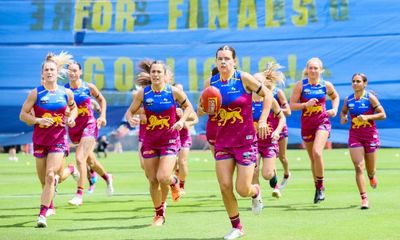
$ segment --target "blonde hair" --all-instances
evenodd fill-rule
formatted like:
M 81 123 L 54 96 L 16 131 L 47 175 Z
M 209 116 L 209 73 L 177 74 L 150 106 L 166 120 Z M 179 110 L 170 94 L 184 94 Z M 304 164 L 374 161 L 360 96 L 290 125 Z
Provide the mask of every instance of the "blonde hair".
M 322 60 L 320 58 L 316 57 L 313 57 L 307 61 L 306 66 L 303 70 L 302 75 L 303 79 L 308 77 L 308 73 L 307 71 L 308 67 L 311 62 L 317 62 L 319 65 L 321 69 L 321 75 L 324 72 Z
M 57 65 L 58 76 L 59 78 L 64 79 L 67 75 L 67 69 L 65 69 L 65 65 L 69 65 L 69 64 L 73 63 L 73 56 L 67 52 L 63 51 L 62 51 L 57 55 L 53 54 L 55 53 L 49 52 L 47 55 L 42 65 L 42 71 L 45 64 L 50 62 L 55 63 L 56 67 Z
M 266 66 L 266 68 L 263 72 L 265 79 L 271 80 L 271 81 L 274 86 L 278 83 L 282 84 L 284 87 L 285 81 L 285 76 L 281 70 L 280 69 L 284 68 L 280 64 L 272 62 L 268 62 Z

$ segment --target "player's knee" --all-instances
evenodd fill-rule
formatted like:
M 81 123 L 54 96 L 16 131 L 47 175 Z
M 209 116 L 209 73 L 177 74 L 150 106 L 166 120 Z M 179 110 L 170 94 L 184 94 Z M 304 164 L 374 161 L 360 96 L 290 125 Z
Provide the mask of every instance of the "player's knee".
M 86 163 L 86 161 L 82 158 L 84 157 L 77 157 L 76 159 L 77 165 L 87 164 Z
M 364 169 L 365 168 L 363 163 L 361 162 L 356 164 L 355 165 L 355 171 L 358 173 L 363 173 Z
M 232 192 L 233 190 L 233 184 L 230 182 L 219 182 L 221 192 L 223 193 L 228 192 Z
M 274 172 L 272 169 L 270 170 L 263 171 L 262 175 L 265 180 L 269 180 L 273 178 L 275 173 Z
M 246 186 L 242 184 L 237 184 L 236 186 L 236 190 L 238 194 L 242 197 L 248 197 L 251 191 L 250 186 Z
M 53 170 L 50 170 L 46 172 L 45 182 L 48 184 L 54 184 L 55 178 L 55 174 Z
M 158 182 L 162 184 L 170 184 L 170 175 L 164 174 L 158 174 L 157 177 Z
M 322 158 L 322 151 L 315 149 L 313 149 L 312 154 L 313 154 L 313 158 L 316 160 L 318 160 Z

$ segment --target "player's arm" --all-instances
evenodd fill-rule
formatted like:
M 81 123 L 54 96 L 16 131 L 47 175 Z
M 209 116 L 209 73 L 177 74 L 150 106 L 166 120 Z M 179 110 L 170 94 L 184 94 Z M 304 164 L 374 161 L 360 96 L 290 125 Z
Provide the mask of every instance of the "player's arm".
M 22 107 L 20 113 L 19 117 L 22 122 L 24 122 L 29 125 L 38 124 L 43 120 L 41 120 L 33 115 L 31 113 L 34 105 L 37 99 L 37 89 L 33 89 L 29 94 Z M 50 121 L 49 123 L 50 125 L 47 126 L 51 126 Z
M 278 116 L 279 120 L 278 125 L 274 131 L 271 136 L 273 141 L 275 141 L 279 140 L 280 136 L 280 134 L 284 126 L 285 126 L 286 120 L 285 113 L 284 115 L 283 111 L 276 100 L 274 98 L 271 106 L 274 113 L 277 118 Z
M 200 117 L 206 114 L 207 114 L 204 110 L 201 100 L 201 99 L 200 97 L 198 104 L 197 112 L 197 116 L 201 116 Z M 208 87 L 209 85 L 210 87 L 210 82 L 211 78 L 209 78 L 205 80 L 204 83 L 204 89 Z
M 91 83 L 88 83 L 88 84 L 90 91 L 91 97 L 92 95 L 100 106 L 100 115 L 98 119 L 97 118 L 97 123 L 98 127 L 101 127 L 106 125 L 106 106 L 107 108 L 106 100 L 104 97 L 95 85 Z
M 272 101 L 273 97 L 272 92 L 250 74 L 245 72 L 241 72 L 242 80 L 245 87 L 248 90 L 255 93 L 263 98 L 263 108 L 258 123 L 258 135 L 261 139 L 265 139 L 268 136 L 269 132 L 267 121 L 268 116 L 271 109 Z
M 290 116 L 291 114 L 291 110 L 286 97 L 283 91 L 281 90 L 279 90 L 278 93 L 278 97 L 279 101 L 281 104 L 281 109 L 285 116 Z
M 125 117 L 129 124 L 133 127 L 139 124 L 140 121 L 141 120 L 136 117 L 133 115 L 139 114 L 136 112 L 138 112 L 142 104 L 144 94 L 142 93 L 144 92 L 143 89 L 140 89 L 134 93 L 132 98 L 132 102 L 125 115 Z
M 295 111 L 296 110 L 301 110 L 306 108 L 307 107 L 306 104 L 308 103 L 300 103 L 300 99 L 302 90 L 302 82 L 300 81 L 299 80 L 296 84 L 296 85 L 293 90 L 292 94 L 290 98 L 290 109 Z
M 197 124 L 199 120 L 197 115 L 196 112 L 193 111 L 189 116 L 186 121 L 185 124 L 185 128 L 189 129 L 191 127 Z
M 67 117 L 66 122 L 69 127 L 74 127 L 75 125 L 75 120 L 78 115 L 78 112 L 75 101 L 74 100 L 74 96 L 73 92 L 69 89 L 66 89 L 68 105 L 68 113 L 69 113 Z
M 172 90 L 174 97 L 175 101 L 180 105 L 183 111 L 183 115 L 181 116 L 180 120 L 176 122 L 172 128 L 176 129 L 177 130 L 181 130 L 184 126 L 184 124 L 193 111 L 194 113 L 193 107 L 186 95 L 183 91 L 173 86 L 172 85 Z
M 331 117 L 335 117 L 337 114 L 338 109 L 339 105 L 339 96 L 332 83 L 326 81 L 327 94 L 330 98 L 332 101 L 332 109 L 328 110 L 327 109 L 327 114 Z
M 340 123 L 342 124 L 346 124 L 348 121 L 348 110 L 347 103 L 348 99 L 347 96 L 344 100 L 343 106 L 341 111 L 340 114 Z
M 370 120 L 382 120 L 386 119 L 386 115 L 385 111 L 383 107 L 380 103 L 378 99 L 375 95 L 371 94 L 370 95 L 370 103 L 376 113 L 369 115 L 359 115 L 358 117 L 365 121 Z

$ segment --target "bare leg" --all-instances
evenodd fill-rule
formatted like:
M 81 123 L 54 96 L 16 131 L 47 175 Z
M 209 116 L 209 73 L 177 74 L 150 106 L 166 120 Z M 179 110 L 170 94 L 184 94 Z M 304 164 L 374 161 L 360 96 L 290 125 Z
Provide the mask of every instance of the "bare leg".
M 288 138 L 287 137 L 282 139 L 279 142 L 279 159 L 281 163 L 284 170 L 284 175 L 288 175 L 290 174 L 289 170 L 288 161 L 286 157 L 286 153 L 287 149 Z

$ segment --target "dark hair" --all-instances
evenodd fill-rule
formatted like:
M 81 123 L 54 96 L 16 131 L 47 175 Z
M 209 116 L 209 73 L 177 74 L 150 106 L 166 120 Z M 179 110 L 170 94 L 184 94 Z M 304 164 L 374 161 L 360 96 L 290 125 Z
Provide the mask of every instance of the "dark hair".
M 71 65 L 75 64 L 75 66 L 76 64 L 81 71 L 82 69 L 81 64 L 80 63 L 76 61 L 72 61 L 69 65 L 68 63 L 68 67 Z
M 138 66 L 139 72 L 151 73 L 150 72 L 150 70 L 152 63 L 155 61 L 151 59 L 145 59 L 140 62 L 139 62 Z
M 353 74 L 353 75 L 351 79 L 353 80 L 355 76 L 360 76 L 362 78 L 363 82 L 367 82 L 368 81 L 366 75 L 362 73 L 357 73 Z
M 218 53 L 219 51 L 228 50 L 232 52 L 232 56 L 235 60 L 236 56 L 236 52 L 234 48 L 230 46 L 226 45 L 224 45 L 217 49 L 216 53 L 216 57 L 217 59 Z
M 218 74 L 219 72 L 218 68 L 216 67 L 214 67 L 211 72 L 211 75 L 214 76 Z

